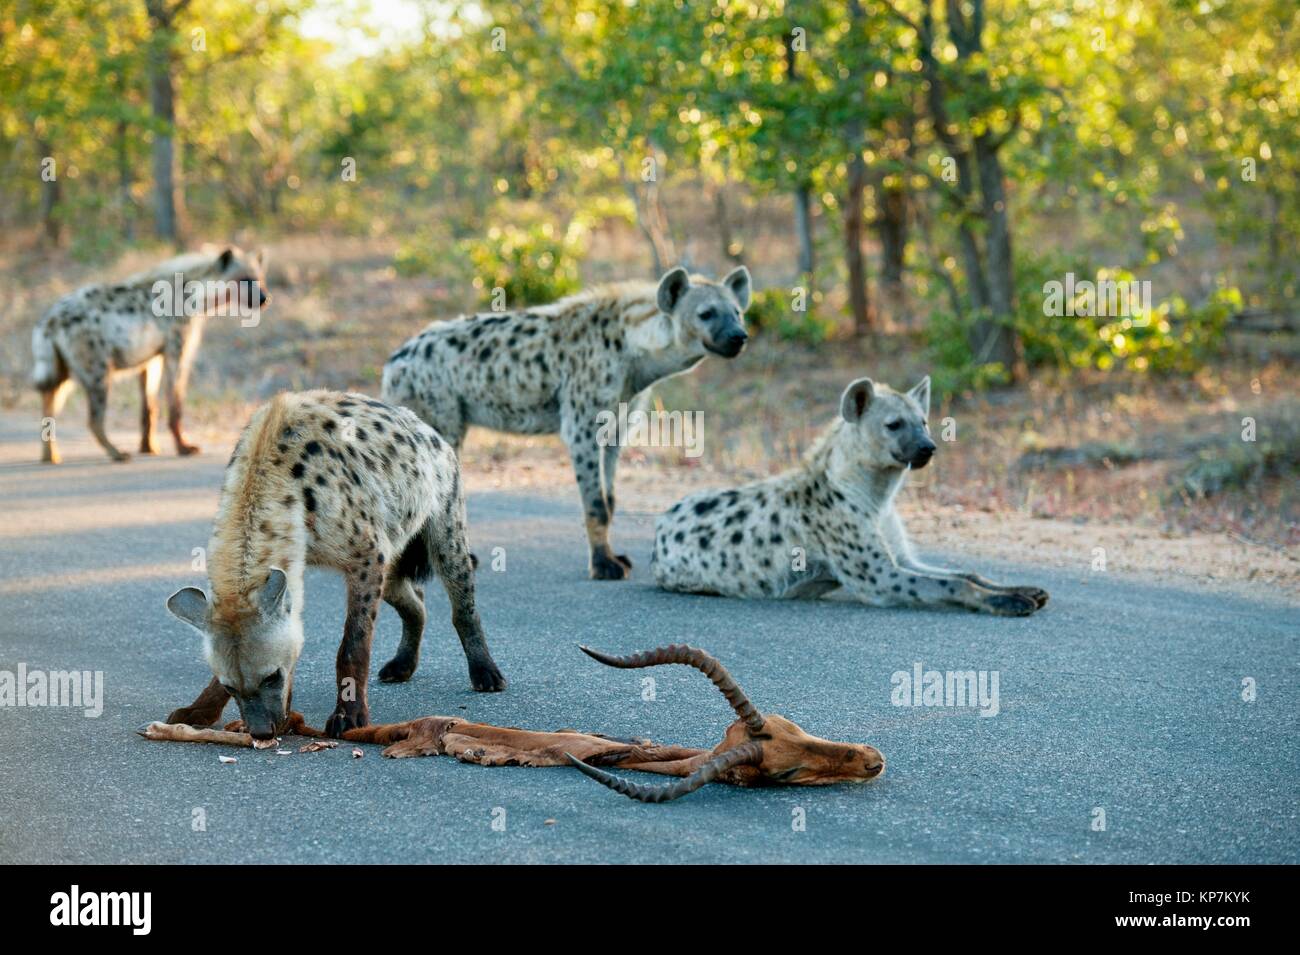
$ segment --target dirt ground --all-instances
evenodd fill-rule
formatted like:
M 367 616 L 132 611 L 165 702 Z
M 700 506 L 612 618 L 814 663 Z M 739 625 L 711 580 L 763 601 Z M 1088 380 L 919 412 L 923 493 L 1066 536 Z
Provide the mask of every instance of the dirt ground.
M 1185 379 L 1038 374 L 1022 389 L 963 396 L 936 404 L 931 423 L 941 443 L 934 465 L 915 475 L 902 506 L 921 548 L 1078 569 L 1081 579 L 1104 573 L 1127 573 L 1203 587 L 1300 597 L 1300 508 L 1294 460 L 1300 441 L 1300 381 L 1291 343 L 1234 339 L 1230 353 L 1213 367 Z M 281 389 L 332 387 L 377 393 L 383 360 L 400 342 L 428 321 L 476 307 L 469 290 L 432 279 L 401 277 L 392 266 L 395 241 L 325 236 L 293 236 L 269 243 L 272 302 L 256 328 L 242 328 L 233 320 L 210 323 L 196 367 L 187 415 L 192 432 L 214 449 L 228 442 L 252 408 Z M 702 455 L 690 458 L 679 448 L 630 448 L 623 454 L 619 496 L 625 507 L 652 514 L 691 489 L 736 483 L 789 468 L 833 413 L 845 383 L 863 374 L 906 388 L 927 371 L 922 343 L 903 334 L 811 348 L 759 335 L 734 363 L 715 359 L 657 389 L 657 406 L 702 414 Z M 30 368 L 29 331 L 47 304 L 83 283 L 129 274 L 163 257 L 155 251 L 132 250 L 108 267 L 93 267 L 13 242 L 0 263 L 0 406 L 31 410 L 35 428 L 38 404 L 24 382 Z M 525 487 L 576 496 L 565 452 L 556 438 L 525 439 L 475 431 L 462 454 L 469 487 Z M 124 381 L 113 396 L 111 421 L 124 428 L 136 420 L 137 388 Z M 1242 442 L 1244 418 L 1256 422 L 1259 445 Z M 77 393 L 64 414 L 82 418 L 85 404 Z M 1224 473 L 1228 476 L 1207 492 L 1203 475 Z M 609 276 L 613 265 L 596 261 L 591 274 Z M 1255 448 L 1271 449 L 1267 468 Z

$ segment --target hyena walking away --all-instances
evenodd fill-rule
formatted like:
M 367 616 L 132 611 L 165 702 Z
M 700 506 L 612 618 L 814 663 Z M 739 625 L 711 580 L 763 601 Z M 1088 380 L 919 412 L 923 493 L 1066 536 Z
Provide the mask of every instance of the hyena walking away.
M 747 339 L 742 316 L 752 297 L 749 272 L 741 266 L 716 283 L 675 268 L 657 283 L 629 282 L 594 288 L 547 305 L 508 312 L 480 314 L 432 324 L 390 356 L 383 373 L 383 398 L 410 408 L 459 448 L 468 425 L 522 434 L 559 433 L 569 449 L 584 506 L 592 578 L 622 580 L 632 568 L 628 557 L 612 552 L 608 531 L 615 510 L 614 485 L 619 446 L 598 441 L 602 411 L 617 415 L 619 402 L 631 402 L 659 380 L 690 370 L 710 353 L 731 359 L 740 353 Z
M 53 425 L 74 379 L 86 390 L 89 409 L 89 428 L 113 461 L 127 461 L 130 456 L 112 445 L 104 427 L 111 378 L 120 373 L 137 372 L 141 390 L 142 420 L 141 453 L 158 454 L 154 435 L 160 384 L 166 389 L 170 428 L 179 455 L 190 455 L 200 451 L 182 435 L 182 406 L 190 367 L 200 343 L 204 319 L 210 312 L 228 308 L 240 311 L 266 305 L 263 251 L 251 258 L 233 247 L 217 253 L 185 255 L 119 283 L 87 285 L 55 302 L 33 330 L 32 345 L 35 362 L 32 381 L 43 396 L 42 461 L 52 464 L 60 461 Z M 158 293 L 159 283 L 182 291 L 181 295 Z M 198 289 L 192 298 L 183 292 L 186 287 Z
M 421 582 L 436 571 L 450 598 L 453 624 L 461 640 L 474 690 L 499 691 L 507 685 L 489 653 L 477 611 L 457 458 L 450 446 L 412 413 L 361 395 L 317 391 L 280 395 L 253 415 L 228 465 L 207 557 L 211 598 L 192 586 L 170 596 L 167 608 L 201 633 L 214 679 L 192 705 L 172 713 L 168 721 L 207 725 L 218 720 L 229 697 L 235 697 L 248 731 L 257 739 L 271 738 L 288 719 L 294 669 L 302 647 L 303 566 L 324 566 L 342 571 L 347 583 L 347 613 L 337 659 L 338 703 L 325 728 L 332 736 L 368 723 L 367 682 L 372 637 L 381 598 L 397 610 L 404 628 L 397 655 L 379 672 L 381 681 L 406 681 L 416 669 L 425 620 Z
M 1046 604 L 1049 595 L 1038 587 L 996 585 L 975 574 L 927 566 L 916 558 L 893 503 L 909 468 L 925 467 L 936 448 L 927 428 L 931 384 L 928 377 L 904 395 L 864 377 L 851 383 L 842 395 L 840 414 L 812 447 L 799 469 L 732 490 L 697 493 L 681 500 L 657 520 L 652 566 L 657 583 L 668 590 L 746 597 L 814 598 L 840 588 L 865 603 L 882 606 L 954 604 L 999 615 L 1024 616 Z

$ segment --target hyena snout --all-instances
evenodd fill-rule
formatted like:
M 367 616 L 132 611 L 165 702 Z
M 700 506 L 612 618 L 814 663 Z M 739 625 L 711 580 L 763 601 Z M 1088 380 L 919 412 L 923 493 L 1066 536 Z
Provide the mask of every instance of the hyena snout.
M 706 343 L 706 348 L 722 357 L 729 358 L 734 358 L 742 351 L 748 340 L 748 334 L 738 323 L 712 337 Z
M 911 468 L 918 469 L 925 467 L 931 459 L 937 447 L 931 438 L 925 437 L 919 442 L 908 461 Z

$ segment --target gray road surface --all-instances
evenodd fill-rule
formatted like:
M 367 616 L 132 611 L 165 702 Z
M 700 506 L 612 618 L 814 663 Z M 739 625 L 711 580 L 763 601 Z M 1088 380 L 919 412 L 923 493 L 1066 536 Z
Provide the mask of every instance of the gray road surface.
M 541 729 L 567 726 L 699 746 L 713 746 L 730 717 L 723 701 L 700 675 L 679 667 L 623 672 L 604 669 L 575 650 L 579 642 L 622 653 L 678 640 L 707 648 L 723 660 L 761 709 L 782 713 L 821 737 L 872 742 L 888 756 L 887 775 L 866 786 L 752 791 L 713 786 L 672 805 L 637 805 L 565 769 L 481 768 L 442 758 L 384 761 L 375 747 L 355 761 L 347 748 L 293 756 L 144 741 L 132 729 L 190 699 L 208 678 L 196 636 L 163 610 L 173 588 L 202 580 L 190 570 L 191 552 L 206 543 L 226 449 L 184 461 L 168 456 L 111 466 L 71 422 L 62 431 L 68 463 L 54 470 L 33 464 L 32 423 L 13 414 L 0 416 L 0 670 L 101 670 L 105 678 L 105 711 L 95 720 L 68 709 L 0 707 L 0 862 L 1046 862 L 1296 862 L 1300 854 L 1300 725 L 1296 606 L 1126 583 L 1113 576 L 1068 573 L 982 564 L 976 569 L 1048 587 L 1053 603 L 1033 619 L 1007 620 L 958 612 L 886 611 L 839 602 L 775 603 L 671 595 L 652 588 L 647 574 L 652 514 L 619 513 L 615 537 L 638 564 L 633 582 L 589 582 L 576 493 L 558 499 L 499 492 L 470 496 L 472 544 L 481 557 L 505 547 L 506 570 L 479 572 L 480 607 L 492 649 L 512 685 L 504 695 L 474 694 L 436 587 L 421 667 L 410 684 L 372 688 L 372 719 L 394 721 L 437 713 Z M 308 575 L 307 644 L 296 679 L 295 705 L 319 726 L 333 705 L 333 660 L 342 626 L 343 586 L 337 578 L 315 571 Z M 1000 712 L 988 719 L 970 708 L 893 706 L 891 676 L 920 662 L 926 669 L 998 671 Z M 400 632 L 396 615 L 385 607 L 374 653 L 378 664 L 391 656 Z M 643 702 L 641 680 L 652 672 L 658 700 Z M 1240 698 L 1246 676 L 1258 687 L 1254 703 Z

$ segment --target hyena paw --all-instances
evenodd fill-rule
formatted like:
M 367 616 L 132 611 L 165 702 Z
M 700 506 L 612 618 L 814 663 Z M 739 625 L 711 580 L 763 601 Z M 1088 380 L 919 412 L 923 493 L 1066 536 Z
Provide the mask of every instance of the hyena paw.
M 499 692 L 505 690 L 508 684 L 506 679 L 493 662 L 489 660 L 486 664 L 471 664 L 470 671 L 471 684 L 474 690 L 480 692 Z
M 177 451 L 177 455 L 184 457 L 200 454 L 201 450 L 200 446 L 186 443 L 178 446 Z
M 1032 586 L 1013 586 L 1008 588 L 1013 592 L 1029 598 L 1035 602 L 1037 608 L 1040 609 L 1048 603 L 1050 596 L 1048 592 L 1040 588 Z
M 332 738 L 342 738 L 344 732 L 348 730 L 363 727 L 369 725 L 368 714 L 366 709 L 353 705 L 345 707 L 341 704 L 327 720 L 325 728 L 325 736 Z
M 631 563 L 625 558 L 602 554 L 594 554 L 591 559 L 590 574 L 591 578 L 597 580 L 624 580 L 630 575 Z
M 131 458 L 131 454 L 118 450 L 109 451 L 109 458 L 115 463 L 125 463 L 129 462 Z
M 399 683 L 409 681 L 416 669 L 416 661 L 406 657 L 396 656 L 381 668 L 378 675 L 380 681 L 386 683 Z
M 986 599 L 984 606 L 991 613 L 1004 616 L 1027 616 L 1035 612 L 1040 607 L 1033 598 L 1017 592 L 1010 592 L 991 595 Z

